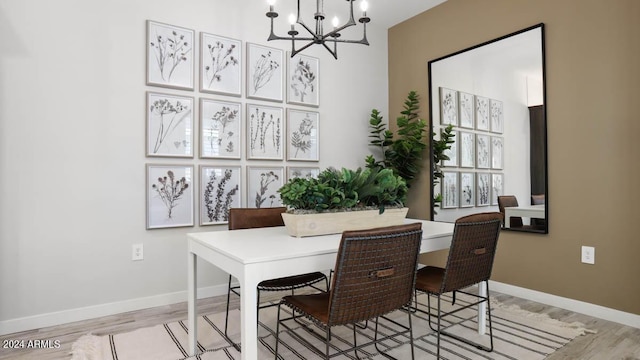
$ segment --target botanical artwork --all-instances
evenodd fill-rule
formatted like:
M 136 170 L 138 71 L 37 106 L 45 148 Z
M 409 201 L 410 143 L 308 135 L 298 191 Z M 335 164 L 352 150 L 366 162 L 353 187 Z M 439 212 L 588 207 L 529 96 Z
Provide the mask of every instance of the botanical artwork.
M 457 114 L 458 106 L 457 91 L 441 87 L 440 88 L 440 101 L 441 123 L 443 125 L 448 125 L 450 124 L 456 126 L 458 125 L 458 112 Z
M 475 113 L 474 108 L 474 95 L 468 93 L 460 92 L 459 95 L 459 107 L 460 127 L 474 129 L 474 117 Z
M 450 167 L 457 167 L 458 165 L 458 140 L 457 142 L 458 137 L 455 131 L 453 131 L 454 137 L 451 139 L 453 142 L 449 144 L 451 148 L 444 150 L 444 155 L 448 156 L 450 160 L 443 160 L 443 166 Z
M 248 167 L 248 179 L 247 206 L 251 208 L 260 208 L 277 207 L 282 206 L 281 198 L 277 190 L 281 188 L 284 184 L 284 169 L 281 167 Z
M 319 113 L 316 112 L 288 109 L 287 126 L 288 131 L 287 150 L 287 160 L 312 161 L 319 161 Z
M 460 207 L 471 207 L 475 206 L 475 173 L 471 172 L 460 172 Z
M 313 106 L 319 106 L 319 82 L 318 78 L 319 74 L 319 59 L 317 58 L 298 54 L 292 58 L 288 52 L 287 93 L 287 102 L 293 104 Z
M 488 206 L 490 202 L 490 195 L 491 185 L 490 186 L 491 177 L 490 179 L 491 173 L 477 173 L 477 182 L 476 196 L 477 206 Z
M 504 179 L 503 174 L 499 173 L 492 173 L 492 182 L 491 180 L 492 188 L 491 201 L 491 205 L 498 205 L 498 196 L 500 196 L 504 195 L 504 182 L 503 184 Z
M 241 87 L 242 45 L 241 41 L 211 34 L 205 33 L 201 33 L 200 46 L 200 90 L 203 92 L 208 92 L 234 96 L 241 96 Z
M 460 167 L 475 168 L 475 134 L 468 132 L 461 132 L 459 137 L 460 149 Z
M 490 138 L 488 135 L 476 134 L 476 168 L 490 168 Z
M 200 131 L 201 139 L 200 144 L 201 158 L 216 158 L 241 159 L 241 133 L 242 126 L 241 107 L 241 103 L 219 101 L 201 98 L 200 103 Z
M 494 100 L 490 100 L 490 108 L 491 128 L 491 132 L 498 133 L 503 133 L 504 122 L 503 111 L 503 105 L 502 101 Z
M 148 20 L 147 23 L 147 85 L 160 86 L 181 89 L 193 90 L 194 74 L 194 45 L 195 33 L 193 30 Z
M 180 96 L 147 92 L 147 156 L 189 157 L 193 157 L 193 151 L 192 147 L 193 139 L 193 98 Z
M 459 203 L 458 200 L 458 172 L 448 172 L 444 171 L 443 174 L 441 194 L 442 196 L 442 200 L 441 204 L 443 209 L 450 208 L 457 208 Z
M 200 225 L 206 225 L 227 223 L 229 218 L 229 209 L 233 207 L 241 207 L 241 171 L 239 166 L 200 166 Z
M 284 53 L 282 50 L 249 43 L 247 45 L 247 97 L 251 98 L 282 102 L 283 98 Z
M 193 166 L 169 165 L 157 165 L 147 164 L 147 229 L 188 226 L 194 225 L 193 210 L 193 193 L 192 178 Z
M 475 95 L 475 105 L 476 127 L 477 130 L 485 131 L 489 131 L 490 127 L 490 121 L 489 100 L 488 98 Z
M 491 137 L 491 157 L 492 161 L 491 166 L 492 169 L 503 169 L 503 161 L 504 145 L 502 137 Z
M 287 181 L 296 178 L 315 178 L 319 175 L 320 171 L 319 167 L 287 167 Z
M 247 116 L 248 129 L 247 133 L 248 153 L 248 159 L 259 159 L 282 160 L 283 156 L 284 130 L 283 109 L 281 108 L 249 104 L 247 106 Z

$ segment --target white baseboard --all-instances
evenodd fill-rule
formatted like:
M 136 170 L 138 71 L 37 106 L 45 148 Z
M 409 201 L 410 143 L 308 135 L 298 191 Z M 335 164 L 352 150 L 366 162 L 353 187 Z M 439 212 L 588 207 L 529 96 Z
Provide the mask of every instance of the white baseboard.
M 594 317 L 618 323 L 636 328 L 640 328 L 640 315 L 625 312 L 577 300 L 562 297 L 537 291 L 511 285 L 493 281 L 490 281 L 490 290 L 521 298 L 564 309 Z
M 176 292 L 147 297 L 97 305 L 26 317 L 0 321 L 0 335 L 4 335 L 24 331 L 36 329 L 106 316 L 132 311 L 173 304 L 187 301 L 187 291 Z M 198 298 L 204 298 L 226 294 L 227 288 L 227 284 L 198 288 Z

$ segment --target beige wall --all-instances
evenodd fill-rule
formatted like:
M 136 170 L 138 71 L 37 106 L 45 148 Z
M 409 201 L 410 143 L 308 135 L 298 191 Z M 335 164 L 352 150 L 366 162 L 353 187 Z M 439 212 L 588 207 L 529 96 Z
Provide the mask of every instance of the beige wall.
M 398 114 L 408 90 L 417 90 L 421 96 L 422 117 L 428 119 L 427 61 L 541 22 L 545 24 L 547 79 L 549 206 L 549 235 L 538 235 L 502 232 L 493 277 L 497 281 L 640 315 L 640 232 L 636 226 L 640 224 L 639 138 L 640 52 L 640 0 L 449 0 L 443 4 L 394 27 L 389 30 L 389 114 Z M 429 201 L 428 166 L 426 166 L 419 183 L 411 188 L 410 216 L 428 218 L 430 214 Z M 580 263 L 581 245 L 595 246 L 596 265 Z M 444 253 L 422 260 L 442 263 Z

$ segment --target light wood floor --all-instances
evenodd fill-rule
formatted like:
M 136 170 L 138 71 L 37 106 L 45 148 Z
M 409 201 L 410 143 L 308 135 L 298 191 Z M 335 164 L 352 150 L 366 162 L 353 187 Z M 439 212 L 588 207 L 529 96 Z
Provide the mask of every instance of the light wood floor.
M 11 359 L 31 359 L 46 360 L 70 358 L 71 344 L 81 336 L 90 333 L 97 335 L 115 334 L 187 318 L 187 302 L 172 305 L 131 312 L 89 320 L 8 335 L 0 337 L 0 346 L 7 340 L 57 340 L 61 343 L 59 349 L 33 350 L 11 350 L 0 347 L 0 360 Z M 547 313 L 550 317 L 566 322 L 581 322 L 589 329 L 597 331 L 597 333 L 580 336 L 547 358 L 549 360 L 569 359 L 574 360 L 640 360 L 640 329 L 630 327 L 557 308 L 502 294 L 491 292 L 494 298 L 507 305 L 516 305 L 526 310 L 538 313 Z M 198 309 L 203 314 L 225 311 L 226 295 L 199 300 Z M 237 297 L 231 304 L 232 308 L 238 308 Z

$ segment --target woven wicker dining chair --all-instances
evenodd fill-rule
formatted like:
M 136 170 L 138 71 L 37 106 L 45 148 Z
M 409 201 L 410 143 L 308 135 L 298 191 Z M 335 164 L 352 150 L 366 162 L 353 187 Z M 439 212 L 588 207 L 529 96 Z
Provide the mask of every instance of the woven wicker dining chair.
M 374 344 L 379 353 L 388 358 L 394 359 L 378 349 L 378 342 L 408 333 L 411 349 L 411 356 L 413 360 L 413 333 L 411 323 L 411 315 L 408 311 L 408 325 L 402 324 L 384 315 L 410 305 L 414 288 L 417 264 L 422 234 L 422 223 L 415 223 L 374 229 L 343 232 L 337 256 L 331 290 L 327 293 L 287 296 L 283 297 L 278 308 L 278 318 L 276 328 L 275 358 L 278 359 L 278 351 L 280 326 L 285 327 L 294 338 L 325 359 L 347 353 L 353 350 L 358 359 L 357 349 Z M 320 350 L 294 331 L 286 322 L 290 320 L 300 321 L 298 317 L 281 318 L 284 307 L 291 308 L 295 314 L 300 313 L 325 332 L 325 351 Z M 331 328 L 339 325 L 352 325 L 354 339 L 353 347 L 330 354 Z M 373 341 L 358 345 L 356 341 L 357 323 L 375 319 L 375 333 Z M 378 323 L 380 317 L 400 328 L 398 332 L 378 338 Z M 314 333 L 310 326 L 295 327 L 301 329 Z
M 428 322 L 431 329 L 437 332 L 437 358 L 440 359 L 440 339 L 443 334 L 489 352 L 493 351 L 493 343 L 489 289 L 488 284 L 491 275 L 502 219 L 502 214 L 498 212 L 487 212 L 469 215 L 456 220 L 452 240 L 446 265 L 444 268 L 432 266 L 427 266 L 417 271 L 416 284 L 416 290 L 427 293 L 428 305 L 428 311 L 420 310 L 416 301 L 415 310 L 428 313 Z M 441 323 L 442 318 L 484 302 L 487 304 L 490 343 L 489 347 L 469 340 L 442 330 Z M 456 292 L 466 294 L 476 298 L 476 302 L 457 307 L 453 310 L 445 313 L 441 312 L 441 295 L 453 292 L 453 305 L 455 305 L 456 297 Z M 437 296 L 437 327 L 433 328 L 431 320 L 431 295 Z M 468 292 L 465 288 L 485 282 L 486 288 L 486 296 Z
M 228 229 L 231 230 L 284 226 L 284 224 L 281 214 L 286 211 L 286 207 L 276 207 L 274 208 L 232 208 L 229 210 L 228 223 Z M 311 287 L 319 291 L 326 292 L 329 286 L 327 276 L 321 272 L 314 272 L 266 280 L 259 283 L 257 287 L 257 293 L 258 315 L 260 309 L 272 306 L 277 306 L 277 304 L 260 305 L 260 296 L 261 292 L 275 291 L 290 291 L 294 295 L 294 290 L 306 287 Z M 239 350 L 239 346 L 230 339 L 227 334 L 229 313 L 230 295 L 233 293 L 240 297 L 239 286 L 232 286 L 232 275 L 229 276 L 224 333 L 228 341 Z M 324 290 L 315 285 L 324 281 Z

